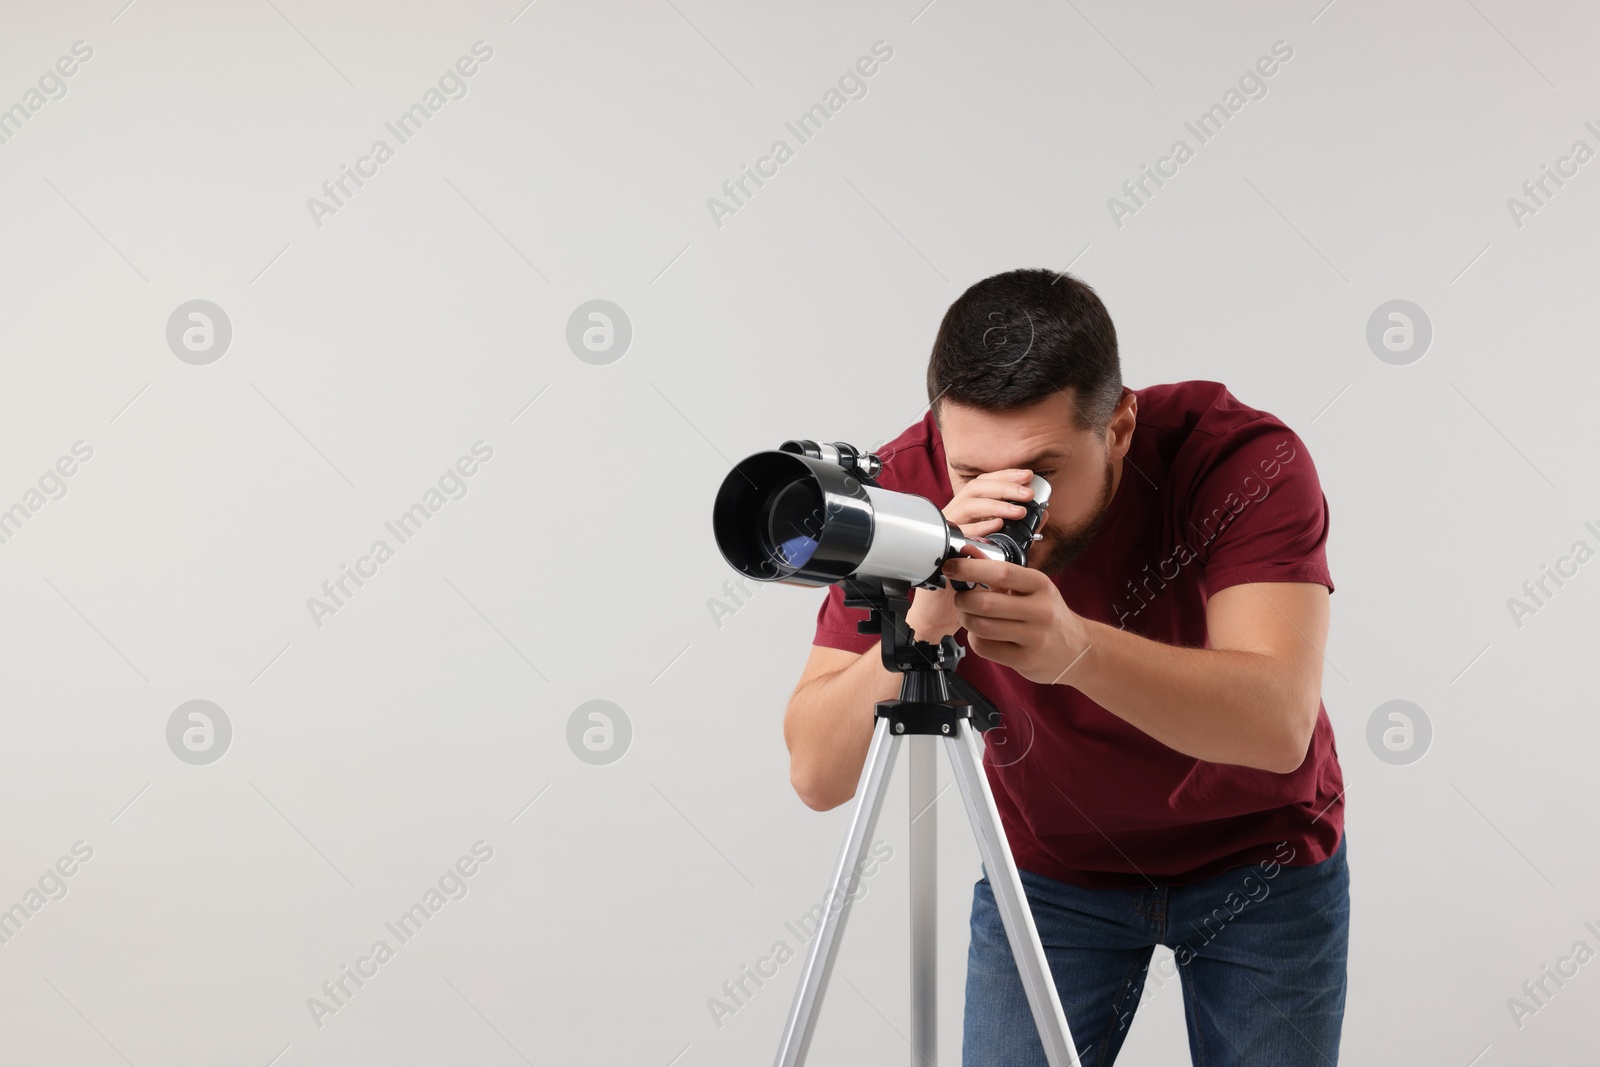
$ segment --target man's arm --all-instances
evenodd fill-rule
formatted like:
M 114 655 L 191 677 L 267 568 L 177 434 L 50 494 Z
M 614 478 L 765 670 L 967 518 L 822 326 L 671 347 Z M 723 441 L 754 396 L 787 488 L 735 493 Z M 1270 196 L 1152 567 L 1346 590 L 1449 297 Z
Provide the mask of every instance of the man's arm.
M 816 644 L 786 709 L 783 734 L 791 757 L 791 784 L 804 804 L 822 812 L 847 802 L 854 794 L 875 727 L 875 702 L 899 695 L 900 675 L 883 667 L 880 648 L 876 643 L 862 654 Z
M 1210 648 L 1178 648 L 1078 616 L 1067 607 L 1054 584 L 1040 572 L 990 560 L 958 559 L 945 564 L 947 576 L 990 586 L 956 594 L 956 605 L 972 652 L 1009 666 L 1038 684 L 1071 684 L 1096 703 L 1172 749 L 1202 760 L 1289 774 L 1303 763 L 1317 719 L 1329 609 L 1328 589 L 1315 583 L 1251 583 L 1227 587 L 1211 597 L 1206 608 Z
M 1200 759 L 1290 774 L 1304 762 L 1317 719 L 1329 609 L 1328 589 L 1313 583 L 1261 583 L 1230 586 L 1209 599 L 1206 612 L 1211 648 L 1197 649 L 1166 645 L 1102 623 L 1088 623 L 1090 648 L 1065 679 L 1100 705 L 1175 750 Z

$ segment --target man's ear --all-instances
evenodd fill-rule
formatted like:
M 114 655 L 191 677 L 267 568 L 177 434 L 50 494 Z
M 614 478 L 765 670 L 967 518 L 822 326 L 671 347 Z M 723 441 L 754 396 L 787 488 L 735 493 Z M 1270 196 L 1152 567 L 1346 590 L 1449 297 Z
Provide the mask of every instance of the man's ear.
M 1133 433 L 1137 420 L 1137 396 L 1130 390 L 1120 400 L 1107 427 L 1108 451 L 1122 457 L 1130 447 Z

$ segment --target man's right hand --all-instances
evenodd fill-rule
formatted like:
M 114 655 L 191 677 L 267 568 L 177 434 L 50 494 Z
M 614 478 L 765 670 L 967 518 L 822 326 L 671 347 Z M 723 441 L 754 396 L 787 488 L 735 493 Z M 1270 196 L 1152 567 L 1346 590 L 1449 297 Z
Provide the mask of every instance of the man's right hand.
M 1025 510 L 1018 501 L 1032 499 L 1031 470 L 1007 469 L 983 474 L 969 480 L 958 490 L 943 511 L 944 517 L 970 539 L 999 532 L 1005 520 L 1023 518 Z M 947 581 L 943 587 L 936 589 L 915 589 L 907 616 L 907 623 L 917 640 L 935 643 L 959 629 L 953 598 L 955 591 Z

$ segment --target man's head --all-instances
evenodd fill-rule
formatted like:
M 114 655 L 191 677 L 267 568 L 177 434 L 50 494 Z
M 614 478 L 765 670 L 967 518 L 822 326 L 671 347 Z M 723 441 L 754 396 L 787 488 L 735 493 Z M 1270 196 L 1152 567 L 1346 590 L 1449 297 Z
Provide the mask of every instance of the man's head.
M 1137 414 L 1133 394 L 1124 397 L 1114 325 L 1091 287 L 1070 276 L 1047 270 L 1017 270 L 987 278 L 969 288 L 948 310 L 936 337 L 928 368 L 928 395 L 944 444 L 949 476 L 955 491 L 978 474 L 1010 468 L 1029 469 L 1051 482 L 1052 497 L 1041 539 L 1030 553 L 1030 566 L 1056 575 L 1085 549 L 1102 524 L 1118 485 Z

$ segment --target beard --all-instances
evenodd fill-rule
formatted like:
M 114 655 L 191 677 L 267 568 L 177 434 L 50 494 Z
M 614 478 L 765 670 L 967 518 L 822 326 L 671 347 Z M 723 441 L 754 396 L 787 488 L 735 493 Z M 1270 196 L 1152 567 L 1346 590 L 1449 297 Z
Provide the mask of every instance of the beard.
M 1028 564 L 1049 576 L 1058 576 L 1086 550 L 1104 525 L 1113 497 L 1113 463 L 1108 455 L 1100 495 L 1088 518 L 1074 529 L 1066 530 L 1057 529 L 1047 523 L 1042 531 L 1045 537 L 1030 549 Z

